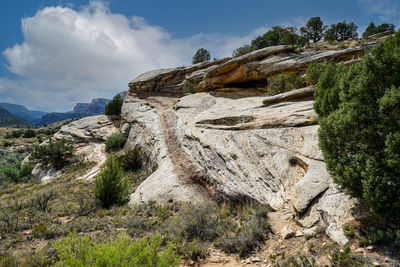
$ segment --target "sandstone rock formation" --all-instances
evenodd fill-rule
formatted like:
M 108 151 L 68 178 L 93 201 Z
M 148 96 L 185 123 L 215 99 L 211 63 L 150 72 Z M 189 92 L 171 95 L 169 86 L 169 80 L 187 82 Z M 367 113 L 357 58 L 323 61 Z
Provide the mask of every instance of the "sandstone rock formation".
M 342 244 L 346 242 L 340 227 L 353 219 L 354 200 L 338 191 L 326 169 L 322 155 L 318 147 L 318 132 L 317 117 L 313 109 L 313 86 L 270 97 L 264 96 L 264 89 L 269 77 L 282 72 L 294 72 L 302 75 L 309 63 L 333 60 L 354 63 L 364 51 L 361 47 L 324 51 L 312 49 L 297 53 L 289 46 L 277 46 L 256 51 L 234 59 L 226 59 L 179 68 L 151 71 L 139 76 L 129 84 L 130 89 L 124 100 L 119 128 L 128 137 L 124 151 L 140 146 L 145 168 L 152 174 L 131 195 L 130 205 L 151 201 L 166 202 L 170 200 L 201 202 L 209 199 L 231 203 L 247 201 L 268 204 L 274 209 L 295 218 L 296 230 L 307 235 L 325 229 L 332 239 Z M 79 140 L 87 150 L 94 143 L 93 152 L 100 146 L 102 141 L 118 129 L 106 116 L 97 116 L 80 120 L 63 127 L 55 137 Z M 183 96 L 182 85 L 187 80 L 200 83 L 201 93 Z M 89 154 L 101 154 L 99 164 L 106 159 L 102 148 Z

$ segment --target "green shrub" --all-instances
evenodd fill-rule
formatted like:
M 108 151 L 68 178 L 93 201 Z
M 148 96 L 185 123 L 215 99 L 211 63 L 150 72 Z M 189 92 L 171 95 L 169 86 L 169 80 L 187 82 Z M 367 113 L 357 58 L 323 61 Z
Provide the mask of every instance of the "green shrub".
M 94 191 L 96 198 L 100 201 L 102 208 L 108 208 L 113 205 L 121 205 L 126 203 L 129 199 L 128 184 L 123 171 L 119 165 L 118 160 L 113 154 L 107 160 L 105 166 L 96 178 Z
M 123 104 L 123 100 L 120 94 L 119 93 L 115 96 L 114 96 L 112 100 L 106 104 L 105 111 L 105 115 L 120 115 L 121 113 L 121 109 Z
M 333 267 L 334 266 L 368 266 L 366 265 L 366 261 L 361 254 L 356 255 L 352 253 L 351 252 L 350 248 L 346 247 L 347 248 L 341 249 L 336 248 L 328 253 L 330 261 Z
M 135 147 L 134 149 L 130 150 L 123 155 L 119 156 L 118 160 L 121 167 L 126 171 L 136 171 L 142 168 L 141 150 L 140 147 Z
M 326 68 L 326 63 L 313 63 L 309 65 L 306 71 L 306 80 L 309 85 L 314 85 L 318 83 L 319 78 Z
M 247 44 L 234 50 L 232 56 L 233 57 L 235 58 L 249 53 L 255 51 L 255 48 Z
M 121 133 L 116 133 L 110 136 L 109 136 L 105 142 L 107 152 L 108 151 L 116 151 L 120 149 L 125 145 L 126 139 Z
M 239 253 L 240 256 L 245 256 L 254 251 L 260 244 L 263 241 L 267 238 L 268 233 L 270 233 L 270 227 L 267 221 L 267 214 L 268 210 L 264 208 L 259 208 L 254 210 L 247 222 L 235 232 L 228 232 L 217 241 L 217 246 L 221 248 L 226 252 L 231 253 Z
M 31 138 L 36 136 L 36 135 L 35 131 L 31 129 L 27 129 L 23 135 L 23 138 Z
M 211 57 L 210 58 L 210 53 L 207 49 L 201 48 L 199 49 L 198 49 L 193 57 L 192 62 L 192 64 L 198 64 L 196 63 L 206 62 L 210 61 Z
M 367 54 L 362 57 L 360 62 L 347 69 L 338 66 L 331 77 L 326 77 L 327 84 L 323 85 L 320 80 L 315 95 L 315 109 L 319 116 L 319 144 L 324 156 L 327 167 L 335 182 L 345 191 L 354 197 L 362 198 L 377 214 L 392 219 L 400 218 L 400 123 L 400 33 L 396 33 L 393 37 L 388 37 L 385 41 L 380 43 Z M 322 76 L 330 71 L 329 66 Z
M 10 133 L 6 134 L 5 137 L 6 139 L 13 138 L 18 138 L 20 137 L 25 133 L 24 130 L 20 129 L 21 130 L 15 130 Z
M 172 247 L 162 249 L 162 240 L 160 236 L 148 238 L 144 238 L 133 241 L 126 235 L 122 234 L 115 240 L 105 243 L 96 243 L 92 241 L 86 236 L 79 236 L 71 233 L 68 237 L 55 243 L 54 247 L 58 260 L 55 265 L 58 266 L 135 266 L 158 266 L 162 267 L 179 266 L 180 260 L 176 255 Z
M 194 239 L 198 239 L 202 241 L 208 240 L 212 241 L 217 237 L 220 230 L 217 215 L 217 206 L 212 203 L 204 203 L 206 204 L 194 205 L 186 205 L 178 212 L 176 217 L 171 221 L 168 227 L 169 228 L 168 232 L 178 237 L 180 237 L 190 241 Z
M 183 85 L 182 87 L 183 93 L 184 95 L 188 94 L 192 94 L 197 93 L 198 85 L 197 83 L 187 80 L 186 80 Z
M 55 198 L 56 198 L 57 193 L 55 188 L 48 188 L 50 189 L 45 189 L 39 192 L 34 196 L 32 197 L 31 201 L 31 205 L 37 209 L 44 212 L 47 211 L 49 202 Z
M 73 159 L 74 155 L 75 149 L 72 142 L 62 139 L 63 140 L 53 141 L 50 137 L 47 143 L 40 145 L 35 145 L 33 150 L 30 156 L 30 160 L 35 163 L 40 163 L 45 166 L 49 166 L 54 168 L 58 170 L 63 168 L 69 165 Z
M 278 75 L 275 77 L 268 78 L 267 95 L 274 95 L 300 88 L 303 86 L 303 79 L 295 74 L 294 73 L 286 74 L 283 73 Z
M 299 252 L 294 256 L 287 257 L 283 254 L 279 255 L 270 255 L 270 260 L 271 258 L 274 267 L 317 267 L 316 260 L 313 258 L 309 258 L 305 255 Z
M 32 172 L 34 168 L 34 165 L 28 162 L 24 164 L 23 164 L 18 172 L 17 177 L 18 181 L 20 181 L 27 178 L 31 177 Z

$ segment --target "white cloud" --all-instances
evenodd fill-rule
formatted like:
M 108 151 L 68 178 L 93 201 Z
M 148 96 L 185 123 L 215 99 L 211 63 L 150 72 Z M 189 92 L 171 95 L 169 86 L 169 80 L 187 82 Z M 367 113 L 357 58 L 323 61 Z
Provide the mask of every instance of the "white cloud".
M 37 12 L 35 16 L 22 19 L 22 30 L 25 42 L 6 49 L 3 53 L 8 62 L 8 70 L 19 77 L 18 80 L 0 79 L 0 88 L 4 88 L 0 92 L 0 98 L 16 103 L 21 103 L 33 108 L 38 108 L 46 110 L 69 110 L 76 102 L 88 101 L 92 98 L 99 97 L 112 97 L 117 91 L 126 90 L 128 82 L 143 72 L 153 69 L 178 66 L 190 63 L 192 55 L 199 47 L 204 47 L 210 50 L 213 57 L 229 57 L 234 49 L 248 42 L 257 35 L 265 31 L 265 28 L 256 29 L 247 36 L 236 36 L 213 33 L 207 34 L 200 33 L 183 39 L 176 39 L 167 31 L 160 27 L 147 24 L 144 18 L 136 17 L 128 18 L 124 15 L 112 13 L 104 2 L 92 2 L 88 5 L 76 11 L 70 7 L 47 7 Z
M 397 19 L 399 15 L 399 7 L 398 3 L 396 4 L 391 0 L 359 0 L 359 2 L 364 9 L 365 9 L 368 14 L 374 14 L 378 15 L 380 20 L 384 22 L 387 22 L 392 20 L 393 19 Z

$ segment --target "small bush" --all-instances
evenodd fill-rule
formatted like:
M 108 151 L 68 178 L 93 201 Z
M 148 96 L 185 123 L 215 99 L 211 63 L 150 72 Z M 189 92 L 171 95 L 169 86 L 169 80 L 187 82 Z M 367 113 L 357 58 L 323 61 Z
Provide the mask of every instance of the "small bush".
M 106 141 L 105 140 L 106 150 L 109 151 L 116 151 L 122 148 L 123 148 L 124 145 L 126 141 L 126 139 L 121 133 L 117 133 L 108 137 Z
M 142 168 L 141 150 L 139 147 L 133 148 L 135 149 L 130 150 L 125 154 L 120 156 L 118 159 L 120 166 L 126 171 L 136 171 Z
M 36 135 L 35 131 L 31 129 L 27 129 L 23 135 L 23 138 L 32 138 L 36 136 Z
M 350 248 L 347 247 L 342 250 L 337 248 L 332 251 L 328 252 L 329 259 L 333 267 L 334 266 L 366 266 L 366 261 L 361 254 L 355 255 L 351 252 Z
M 105 166 L 100 173 L 96 178 L 95 183 L 95 190 L 94 188 L 96 198 L 100 201 L 102 208 L 108 208 L 113 205 L 121 205 L 126 203 L 129 199 L 128 184 L 122 169 L 119 165 L 118 160 L 113 154 L 107 160 Z
M 176 236 L 181 237 L 185 239 L 190 241 L 194 239 L 198 239 L 202 241 L 208 240 L 212 241 L 218 236 L 219 228 L 218 220 L 217 215 L 217 206 L 212 203 L 205 203 L 207 204 L 195 205 L 189 205 L 185 206 L 179 211 L 177 215 L 170 223 L 168 227 L 170 232 Z
M 87 236 L 81 237 L 71 233 L 68 237 L 55 243 L 54 247 L 57 256 L 59 260 L 55 266 L 130 266 L 134 267 L 145 266 L 161 266 L 165 267 L 172 266 L 179 266 L 180 260 L 171 247 L 167 248 L 163 250 L 161 246 L 163 241 L 159 235 L 151 238 L 142 238 L 133 242 L 126 234 L 121 234 L 117 239 L 104 244 L 92 242 Z
M 105 111 L 105 115 L 120 115 L 123 102 L 122 98 L 120 94 L 117 94 L 111 101 L 106 104 Z
M 321 75 L 325 70 L 326 66 L 326 64 L 318 63 L 313 63 L 309 65 L 306 71 L 306 80 L 309 85 L 314 85 L 318 83 L 319 78 Z
M 188 80 L 187 79 L 184 83 L 182 88 L 183 92 L 184 95 L 189 94 L 193 94 L 197 93 L 198 85 L 197 83 L 196 83 Z
M 56 190 L 53 188 L 49 188 L 51 189 L 46 189 L 39 192 L 31 199 L 31 205 L 37 209 L 44 212 L 47 211 L 49 202 L 55 198 L 57 194 Z
M 211 57 L 210 58 L 210 53 L 207 49 L 201 48 L 199 49 L 198 49 L 192 59 L 192 64 L 198 64 L 196 63 L 206 62 L 210 61 Z
M 295 74 L 294 73 L 286 74 L 282 73 L 275 77 L 269 78 L 268 81 L 267 91 L 267 95 L 274 95 L 300 88 L 303 86 L 303 79 Z
M 269 225 L 267 221 L 267 214 L 268 210 L 263 208 L 259 208 L 254 210 L 252 214 L 248 220 L 243 226 L 239 228 L 237 232 L 231 232 L 227 233 L 223 236 L 217 241 L 216 245 L 221 248 L 225 251 L 229 253 L 239 253 L 240 256 L 245 256 L 252 252 L 258 247 L 260 243 L 266 239 L 270 229 Z
M 54 168 L 58 170 L 64 168 L 70 164 L 74 157 L 75 148 L 71 142 L 63 139 L 55 142 L 50 138 L 46 144 L 40 145 L 35 145 L 34 149 L 30 156 L 30 160 L 35 163 L 40 163 L 45 166 L 49 166 Z
M 34 168 L 34 165 L 28 162 L 24 164 L 23 164 L 21 168 L 18 172 L 17 177 L 18 181 L 20 181 L 24 179 L 31 177 L 31 174 Z

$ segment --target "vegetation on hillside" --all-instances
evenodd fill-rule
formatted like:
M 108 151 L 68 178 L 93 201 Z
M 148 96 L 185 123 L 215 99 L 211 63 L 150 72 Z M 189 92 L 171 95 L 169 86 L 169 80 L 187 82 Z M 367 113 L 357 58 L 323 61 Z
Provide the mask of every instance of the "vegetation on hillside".
M 121 114 L 121 110 L 123 102 L 123 100 L 120 94 L 118 93 L 119 94 L 115 95 L 111 101 L 109 101 L 105 107 L 105 115 L 115 115 L 119 116 Z
M 192 59 L 192 64 L 195 64 L 203 62 L 207 62 L 211 60 L 210 52 L 208 50 L 204 48 L 199 48 L 201 49 L 198 49 Z
M 352 196 L 363 199 L 377 214 L 393 220 L 400 218 L 400 160 L 400 74 L 400 33 L 396 33 L 393 37 L 388 37 L 385 41 L 380 43 L 367 54 L 363 56 L 360 62 L 348 68 L 342 65 L 329 64 L 321 75 L 315 94 L 315 109 L 319 116 L 320 129 L 319 134 L 320 147 L 323 152 L 327 167 L 334 180 L 341 188 Z

